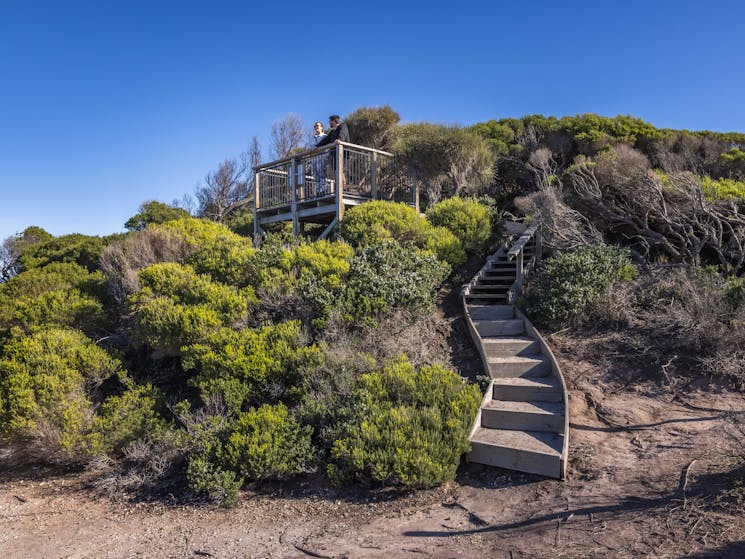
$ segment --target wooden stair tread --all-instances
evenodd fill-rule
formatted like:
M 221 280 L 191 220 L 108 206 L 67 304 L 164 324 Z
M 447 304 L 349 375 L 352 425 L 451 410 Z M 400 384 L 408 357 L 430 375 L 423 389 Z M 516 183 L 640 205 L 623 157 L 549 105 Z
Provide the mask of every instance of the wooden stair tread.
M 498 429 L 478 427 L 469 440 L 473 443 L 478 443 L 496 447 L 507 448 L 560 458 L 563 450 L 563 436 L 558 434 L 540 431 L 530 431 Z
M 541 415 L 564 416 L 564 404 L 559 402 L 529 401 L 531 402 L 519 401 L 497 400 L 492 399 L 486 402 L 481 409 L 487 409 L 518 413 L 527 413 Z
M 556 388 L 560 389 L 562 384 L 552 375 L 548 375 L 546 376 L 534 376 L 512 377 L 503 377 L 493 379 L 494 385 L 498 387 L 507 386 L 536 387 Z
M 488 363 L 491 364 L 522 363 L 532 363 L 539 364 L 550 360 L 547 357 L 541 354 L 537 354 L 533 356 L 521 356 L 517 355 L 511 356 L 497 356 L 488 358 Z

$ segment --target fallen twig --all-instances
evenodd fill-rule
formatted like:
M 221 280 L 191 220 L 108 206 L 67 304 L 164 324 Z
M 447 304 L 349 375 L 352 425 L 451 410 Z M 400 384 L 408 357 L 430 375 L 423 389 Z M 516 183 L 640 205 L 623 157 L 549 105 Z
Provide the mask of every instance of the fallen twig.
M 292 545 L 299 551 L 313 557 L 321 559 L 332 559 L 330 556 L 324 555 L 302 547 L 296 544 Z
M 682 495 L 683 503 L 684 510 L 686 506 L 686 490 L 688 479 L 689 472 L 692 467 L 697 460 L 698 459 L 694 459 L 684 467 L 681 473 L 678 489 L 678 492 Z

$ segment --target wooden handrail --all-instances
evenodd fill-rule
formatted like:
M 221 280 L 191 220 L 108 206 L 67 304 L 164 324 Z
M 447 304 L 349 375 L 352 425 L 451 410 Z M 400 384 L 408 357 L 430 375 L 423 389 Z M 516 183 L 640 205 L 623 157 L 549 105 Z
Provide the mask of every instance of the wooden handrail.
M 269 168 L 289 163 L 294 159 L 311 156 L 330 151 L 338 145 L 363 150 L 363 151 L 393 157 L 392 153 L 381 150 L 347 142 L 339 141 L 334 143 L 323 146 L 319 148 L 314 148 L 289 156 L 284 157 L 267 163 L 261 164 L 253 169 L 257 173 L 263 171 Z

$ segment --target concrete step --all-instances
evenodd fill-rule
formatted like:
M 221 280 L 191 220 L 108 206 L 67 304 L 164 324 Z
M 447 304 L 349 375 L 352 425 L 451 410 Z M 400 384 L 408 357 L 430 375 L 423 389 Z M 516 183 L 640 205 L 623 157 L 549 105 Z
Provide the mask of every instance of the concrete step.
M 487 274 L 479 278 L 477 284 L 500 284 L 511 285 L 516 279 L 514 275 L 511 276 L 507 275 L 496 275 L 492 276 Z
M 506 319 L 510 319 L 514 318 L 514 305 L 477 305 L 469 304 L 467 307 L 469 316 L 473 320 L 485 320 Z
M 479 427 L 474 433 L 471 438 L 472 449 L 468 456 L 470 462 L 478 463 L 560 479 L 562 475 L 561 457 L 563 446 L 563 437 L 554 433 L 515 431 L 496 429 L 488 429 Z
M 540 352 L 540 346 L 536 341 L 529 337 L 525 336 L 521 337 L 483 338 L 482 343 L 487 357 L 529 356 L 535 355 Z
M 485 403 L 481 409 L 481 427 L 528 431 L 542 431 L 556 433 L 562 433 L 564 429 L 564 405 L 560 402 L 554 402 L 491 400 Z
M 474 326 L 481 337 L 504 336 L 509 336 L 523 334 L 525 331 L 524 319 L 505 319 L 503 320 L 474 320 Z
M 558 379 L 553 375 L 546 376 L 510 377 L 495 379 L 492 383 L 492 399 L 497 400 L 525 402 L 563 402 L 563 393 L 561 385 Z
M 528 376 L 547 376 L 551 371 L 551 363 L 549 358 L 541 354 L 533 356 L 522 356 L 488 357 L 487 362 L 491 378 L 519 377 Z

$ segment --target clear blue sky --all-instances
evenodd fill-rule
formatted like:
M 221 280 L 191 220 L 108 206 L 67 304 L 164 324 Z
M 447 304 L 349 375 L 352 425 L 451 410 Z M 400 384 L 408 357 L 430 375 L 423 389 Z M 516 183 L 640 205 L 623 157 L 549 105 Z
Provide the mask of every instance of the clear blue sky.
M 56 235 L 76 232 L 101 235 L 121 231 L 124 223 L 148 198 L 168 202 L 193 192 L 198 181 L 225 158 L 238 156 L 255 134 L 266 147 L 272 122 L 294 112 L 309 125 L 333 113 L 346 114 L 361 106 L 392 105 L 406 122 L 424 121 L 466 125 L 491 119 L 537 113 L 560 116 L 591 112 L 609 116 L 632 114 L 662 127 L 745 132 L 744 3 L 737 1 L 688 1 L 560 2 L 556 1 L 362 2 L 247 2 L 73 1 L 0 0 L 0 239 L 36 224 Z

